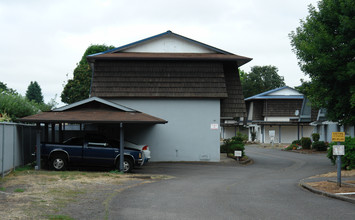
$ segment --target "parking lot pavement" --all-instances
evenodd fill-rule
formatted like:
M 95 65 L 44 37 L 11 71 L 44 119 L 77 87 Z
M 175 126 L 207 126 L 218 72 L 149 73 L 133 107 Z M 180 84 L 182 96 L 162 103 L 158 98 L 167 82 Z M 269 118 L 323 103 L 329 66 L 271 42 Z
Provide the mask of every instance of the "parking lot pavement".
M 146 174 L 164 174 L 176 177 L 143 185 L 139 187 L 126 190 L 116 196 L 110 204 L 109 219 L 286 219 L 353 219 L 355 213 L 354 204 L 318 195 L 305 190 L 298 184 L 301 179 L 318 174 L 328 172 L 334 169 L 328 159 L 321 155 L 307 155 L 281 151 L 276 149 L 267 149 L 247 146 L 246 154 L 255 160 L 253 164 L 246 166 L 224 163 L 152 163 L 135 172 Z

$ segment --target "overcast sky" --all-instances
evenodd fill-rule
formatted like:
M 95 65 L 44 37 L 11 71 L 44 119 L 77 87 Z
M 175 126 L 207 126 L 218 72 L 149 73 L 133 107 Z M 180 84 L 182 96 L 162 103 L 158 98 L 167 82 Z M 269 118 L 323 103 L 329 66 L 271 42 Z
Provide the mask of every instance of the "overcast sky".
M 0 52 L 0 81 L 24 95 L 31 81 L 37 81 L 41 87 L 46 103 L 57 95 L 57 100 L 60 104 L 60 95 L 67 80 L 73 77 L 73 71 L 88 46 L 92 44 L 105 44 L 117 47 L 170 30 L 184 36 L 235 54 L 254 58 L 240 69 L 250 72 L 250 67 L 257 65 L 273 65 L 279 69 L 279 75 L 284 76 L 287 85 L 293 87 L 300 84 L 300 78 L 308 79 L 298 67 L 296 56 L 291 49 L 288 34 L 299 26 L 300 20 L 305 18 L 308 14 L 308 4 L 316 6 L 317 0 L 200 0 L 196 1 L 192 0 L 171 1 L 161 0 L 140 1 L 136 0 L 87 0 L 83 1 L 67 0 L 56 1 L 0 0 L 0 25 L 1 29 Z

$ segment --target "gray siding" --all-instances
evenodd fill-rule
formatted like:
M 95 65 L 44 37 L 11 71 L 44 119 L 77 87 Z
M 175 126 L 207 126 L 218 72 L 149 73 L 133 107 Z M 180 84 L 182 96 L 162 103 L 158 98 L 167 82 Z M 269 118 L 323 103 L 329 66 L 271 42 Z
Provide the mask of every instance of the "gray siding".
M 155 116 L 168 121 L 168 124 L 160 124 L 151 126 L 143 125 L 127 125 L 125 131 L 125 139 L 132 141 L 138 144 L 148 144 L 152 154 L 152 161 L 198 161 L 202 160 L 211 161 L 219 161 L 220 157 L 220 149 L 219 145 L 220 129 L 216 130 L 211 130 L 211 124 L 215 123 L 220 124 L 220 99 L 203 100 L 195 99 L 176 99 L 172 100 L 166 99 L 110 99 L 112 101 Z

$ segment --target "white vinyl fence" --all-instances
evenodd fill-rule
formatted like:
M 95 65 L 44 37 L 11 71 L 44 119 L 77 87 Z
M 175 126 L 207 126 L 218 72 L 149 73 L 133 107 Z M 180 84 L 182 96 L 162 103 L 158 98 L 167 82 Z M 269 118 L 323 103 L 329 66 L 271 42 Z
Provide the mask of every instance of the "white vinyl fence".
M 0 173 L 2 177 L 8 172 L 16 168 L 16 167 L 24 165 L 31 162 L 36 158 L 30 155 L 34 152 L 36 143 L 35 136 L 36 127 L 32 125 L 21 124 L 13 123 L 0 123 Z

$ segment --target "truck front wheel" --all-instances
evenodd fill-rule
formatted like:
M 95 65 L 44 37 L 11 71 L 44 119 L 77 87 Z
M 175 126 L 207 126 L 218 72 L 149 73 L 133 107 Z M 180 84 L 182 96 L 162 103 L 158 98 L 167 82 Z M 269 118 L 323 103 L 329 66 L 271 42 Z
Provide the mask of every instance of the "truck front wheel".
M 67 166 L 67 160 L 65 156 L 60 154 L 56 154 L 58 155 L 53 155 L 51 159 L 51 162 L 50 163 L 52 168 L 57 171 L 61 171 L 66 170 Z
M 123 163 L 123 171 L 124 173 L 128 173 L 132 171 L 133 167 L 133 163 L 131 159 L 125 157 Z M 120 164 L 118 160 L 117 163 L 117 169 L 120 170 Z

